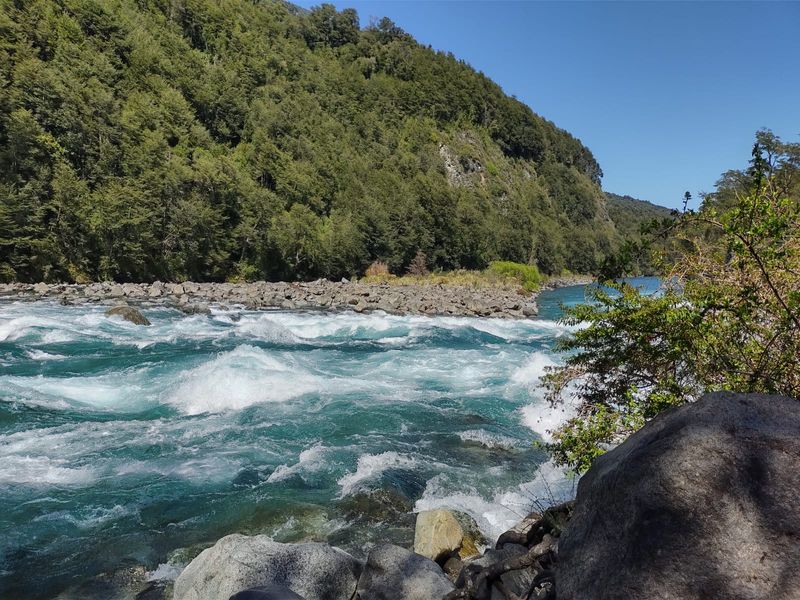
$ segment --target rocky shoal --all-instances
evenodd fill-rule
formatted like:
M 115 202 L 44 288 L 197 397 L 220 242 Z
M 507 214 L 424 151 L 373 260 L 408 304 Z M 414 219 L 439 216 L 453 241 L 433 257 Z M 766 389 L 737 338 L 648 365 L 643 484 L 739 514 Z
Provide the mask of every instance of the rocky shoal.
M 312 282 L 295 283 L 277 282 L 227 283 L 120 283 L 106 282 L 83 284 L 13 283 L 0 285 L 0 299 L 26 300 L 55 299 L 65 305 L 91 303 L 124 303 L 148 305 L 170 305 L 189 313 L 207 312 L 210 306 L 242 306 L 249 309 L 305 309 L 350 310 L 357 312 L 383 311 L 390 314 L 405 314 L 523 318 L 535 316 L 538 311 L 534 294 L 521 292 L 508 288 L 484 288 L 442 285 L 391 285 L 384 283 L 332 282 L 325 279 Z

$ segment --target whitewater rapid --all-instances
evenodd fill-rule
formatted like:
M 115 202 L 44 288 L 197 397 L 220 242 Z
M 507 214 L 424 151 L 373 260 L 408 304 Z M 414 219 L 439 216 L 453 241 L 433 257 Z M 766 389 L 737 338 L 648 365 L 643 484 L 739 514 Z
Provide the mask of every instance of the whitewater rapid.
M 0 583 L 23 582 L 37 565 L 50 566 L 41 590 L 60 590 L 86 576 L 133 560 L 165 573 L 178 572 L 177 549 L 204 544 L 233 531 L 268 533 L 278 540 L 327 539 L 357 550 L 383 536 L 406 542 L 411 534 L 381 515 L 353 513 L 353 503 L 382 490 L 399 498 L 402 514 L 445 505 L 470 513 L 489 536 L 496 536 L 538 505 L 570 496 L 576 483 L 552 466 L 533 444 L 570 414 L 545 404 L 539 380 L 547 367 L 559 363 L 553 347 L 570 329 L 553 319 L 506 320 L 343 313 L 228 310 L 191 316 L 163 307 L 145 309 L 150 328 L 103 316 L 104 306 L 63 307 L 49 302 L 0 304 L 0 530 Z

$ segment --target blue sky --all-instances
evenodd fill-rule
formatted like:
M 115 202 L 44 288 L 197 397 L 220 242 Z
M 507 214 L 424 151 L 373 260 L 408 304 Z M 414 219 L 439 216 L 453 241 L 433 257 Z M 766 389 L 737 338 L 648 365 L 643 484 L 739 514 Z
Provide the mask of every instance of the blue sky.
M 678 207 L 687 189 L 698 199 L 699 192 L 711 190 L 722 171 L 746 166 L 756 129 L 767 127 L 787 141 L 800 142 L 800 2 L 616 2 L 344 1 L 335 1 L 337 8 L 357 8 L 363 26 L 373 17 L 388 16 L 422 43 L 451 52 L 484 73 L 543 116 L 580 138 L 594 153 L 604 171 L 604 189 Z M 320 3 L 301 0 L 298 4 L 309 8 Z

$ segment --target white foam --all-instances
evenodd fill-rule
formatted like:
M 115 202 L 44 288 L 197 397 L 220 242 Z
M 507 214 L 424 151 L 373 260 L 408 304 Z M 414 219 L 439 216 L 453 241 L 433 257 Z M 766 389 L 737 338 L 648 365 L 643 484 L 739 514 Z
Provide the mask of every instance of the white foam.
M 95 480 L 95 473 L 89 467 L 69 467 L 67 460 L 42 456 L 22 456 L 21 455 L 3 455 L 0 471 L 0 483 L 9 484 L 24 484 L 34 486 L 52 485 L 73 486 L 79 487 L 88 485 Z
M 517 448 L 519 444 L 518 440 L 510 437 L 490 432 L 482 429 L 471 430 L 460 432 L 459 436 L 462 441 L 475 443 L 491 449 L 496 449 L 513 450 Z
M 266 315 L 261 315 L 257 316 L 244 316 L 235 324 L 235 328 L 238 334 L 243 335 L 264 341 L 276 343 L 297 343 L 303 340 L 294 333 L 290 329 Z
M 42 361 L 59 360 L 67 358 L 66 356 L 60 354 L 50 353 L 37 349 L 34 349 L 26 351 L 26 355 L 33 360 Z
M 319 442 L 301 452 L 298 458 L 298 462 L 290 466 L 283 464 L 277 467 L 268 477 L 267 482 L 272 483 L 282 481 L 301 471 L 312 472 L 319 471 L 325 464 L 323 458 L 328 449 Z
M 147 369 L 110 372 L 104 375 L 81 377 L 48 377 L 40 375 L 24 377 L 7 377 L 1 379 L 7 388 L 16 392 L 22 402 L 54 408 L 90 408 L 94 410 L 121 410 L 138 409 L 158 390 L 152 381 L 147 381 Z
M 541 378 L 546 374 L 547 369 L 556 365 L 552 358 L 543 352 L 534 352 L 530 357 L 526 364 L 518 368 L 512 373 L 511 380 L 514 383 L 525 386 L 531 390 L 538 388 L 541 384 Z
M 92 507 L 80 510 L 78 514 L 74 514 L 68 511 L 59 511 L 38 516 L 33 519 L 35 521 L 47 521 L 62 520 L 72 524 L 81 529 L 86 530 L 94 528 L 135 513 L 135 511 L 130 508 L 119 505 L 116 505 L 110 508 L 102 507 Z
M 22 316 L 24 317 L 13 318 L 7 321 L 0 323 L 0 341 L 14 341 L 19 339 L 26 335 L 31 329 L 45 326 L 41 319 L 34 316 Z
M 494 540 L 530 513 L 550 506 L 574 497 L 574 480 L 548 462 L 539 466 L 536 478 L 507 490 L 495 491 L 491 497 L 486 497 L 473 488 L 466 487 L 460 482 L 448 482 L 448 478 L 442 474 L 436 476 L 429 480 L 422 497 L 415 504 L 414 511 L 418 512 L 441 508 L 445 508 L 462 511 L 473 517 L 481 530 L 490 540 Z
M 177 461 L 173 458 L 161 460 L 139 461 L 133 461 L 121 464 L 116 469 L 116 476 L 159 475 L 172 478 L 180 478 L 194 483 L 201 484 L 211 481 L 224 481 L 229 479 L 232 473 L 237 472 L 241 467 L 241 461 L 223 456 L 208 455 L 195 458 L 187 458 Z
M 176 565 L 165 563 L 160 563 L 155 570 L 147 573 L 147 582 L 162 581 L 175 581 L 186 566 Z
M 346 496 L 360 487 L 366 482 L 375 479 L 388 469 L 397 468 L 414 469 L 418 463 L 415 458 L 392 451 L 388 451 L 378 454 L 363 454 L 358 459 L 356 471 L 343 476 L 337 482 L 341 488 L 340 497 Z
M 244 344 L 231 351 L 222 353 L 213 360 L 183 374 L 177 387 L 168 400 L 185 414 L 192 415 L 242 409 L 256 404 L 272 402 L 283 402 L 316 391 L 324 390 L 330 383 L 306 370 L 287 355 L 282 357 L 283 361 L 258 348 Z

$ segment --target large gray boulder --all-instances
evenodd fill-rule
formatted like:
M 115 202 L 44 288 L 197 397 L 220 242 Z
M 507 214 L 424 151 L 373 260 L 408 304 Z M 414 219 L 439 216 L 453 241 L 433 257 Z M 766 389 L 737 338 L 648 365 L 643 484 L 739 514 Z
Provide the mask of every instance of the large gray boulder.
M 439 600 L 455 588 L 438 565 L 429 559 L 397 546 L 385 544 L 375 547 L 370 551 L 365 568 L 358 585 L 358 600 Z
M 174 600 L 227 600 L 236 593 L 249 588 L 273 585 L 285 586 L 307 600 L 349 600 L 353 597 L 362 567 L 357 560 L 342 550 L 320 543 L 285 544 L 272 541 L 266 536 L 248 536 L 234 534 L 222 538 L 213 546 L 205 550 L 192 561 L 174 582 Z
M 800 401 L 783 397 L 752 394 L 715 393 L 659 416 L 618 447 L 599 458 L 579 482 L 575 512 L 560 540 L 556 579 L 558 600 L 713 599 L 717 600 L 800 599 Z

